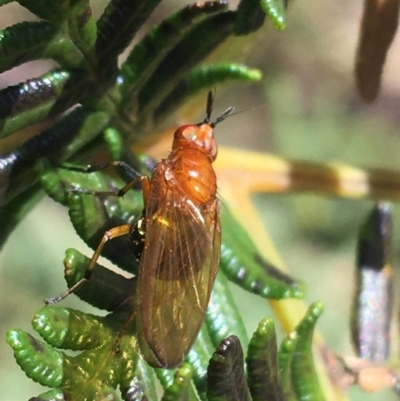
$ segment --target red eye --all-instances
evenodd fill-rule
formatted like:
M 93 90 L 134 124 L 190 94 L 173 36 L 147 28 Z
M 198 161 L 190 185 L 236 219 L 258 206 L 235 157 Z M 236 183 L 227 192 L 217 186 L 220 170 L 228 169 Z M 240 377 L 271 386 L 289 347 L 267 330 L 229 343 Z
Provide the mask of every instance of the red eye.
M 186 126 L 188 127 L 184 129 L 182 133 L 183 137 L 184 137 L 189 140 L 195 141 L 197 139 L 198 135 L 198 127 L 194 125 L 190 125 L 192 126 Z
M 192 124 L 188 124 L 180 127 L 176 130 L 174 135 L 174 139 L 178 139 L 177 140 L 185 138 L 186 139 L 192 140 L 196 135 L 197 126 Z

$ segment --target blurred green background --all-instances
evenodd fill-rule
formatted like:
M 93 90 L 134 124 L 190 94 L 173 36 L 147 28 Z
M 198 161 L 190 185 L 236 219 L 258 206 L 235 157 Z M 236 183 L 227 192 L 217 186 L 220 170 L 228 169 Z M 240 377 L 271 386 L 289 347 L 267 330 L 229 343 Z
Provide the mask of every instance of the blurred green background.
M 276 32 L 270 26 L 249 43 L 254 48 L 246 64 L 263 69 L 265 78 L 261 84 L 232 86 L 224 92 L 217 88 L 215 114 L 233 104 L 238 112 L 264 105 L 227 120 L 218 129 L 219 145 L 274 153 L 284 157 L 317 161 L 339 161 L 358 166 L 400 169 L 400 136 L 398 132 L 400 94 L 398 74 L 399 39 L 392 45 L 384 72 L 383 85 L 378 100 L 372 105 L 364 105 L 355 92 L 353 68 L 362 8 L 361 1 L 321 0 L 317 2 L 291 1 L 285 32 Z M 352 288 L 357 230 L 372 206 L 372 201 L 331 199 L 312 194 L 270 195 L 258 194 L 253 197 L 261 218 L 292 274 L 306 282 L 309 290 L 306 301 L 322 300 L 327 308 L 318 324 L 330 348 L 339 353 L 351 353 L 348 323 Z M 65 210 L 50 199 L 44 199 L 15 230 L 0 255 L 0 376 L 3 401 L 25 400 L 45 390 L 27 379 L 14 361 L 11 349 L 4 342 L 6 330 L 18 327 L 32 332 L 30 321 L 33 315 L 43 304 L 43 299 L 58 294 L 65 286 L 62 275 L 64 250 L 74 246 L 90 256 L 91 252 L 75 235 Z M 250 334 L 255 329 L 259 320 L 270 312 L 264 300 L 248 294 L 232 285 Z M 50 63 L 34 62 L 0 76 L 0 86 L 4 87 L 48 70 Z M 5 27 L 18 20 L 32 19 L 22 8 L 12 5 L 1 8 L 0 27 Z M 188 2 L 169 1 L 162 4 L 149 22 L 150 26 Z M 395 396 L 388 392 L 370 395 L 351 388 L 350 395 L 352 400 L 396 400 Z M 394 206 L 394 266 L 399 262 L 398 240 L 400 223 L 399 208 Z M 84 308 L 83 303 L 71 297 L 63 305 Z M 95 9 L 100 12 L 104 2 L 97 1 Z

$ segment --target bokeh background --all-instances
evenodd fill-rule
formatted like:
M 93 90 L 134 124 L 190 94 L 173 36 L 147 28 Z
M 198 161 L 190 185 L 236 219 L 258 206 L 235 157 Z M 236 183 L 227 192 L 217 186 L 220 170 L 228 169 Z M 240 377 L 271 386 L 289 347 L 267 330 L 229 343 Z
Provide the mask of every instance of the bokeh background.
M 320 161 L 342 161 L 359 167 L 366 166 L 400 170 L 400 135 L 397 128 L 400 117 L 400 79 L 398 75 L 400 38 L 396 38 L 387 58 L 380 97 L 371 105 L 364 104 L 356 94 L 353 71 L 362 7 L 361 1 L 352 0 L 322 0 L 313 3 L 299 0 L 291 2 L 287 18 L 287 30 L 277 33 L 270 25 L 250 41 L 247 64 L 262 69 L 265 79 L 259 84 L 230 86 L 227 90 L 217 89 L 216 114 L 232 105 L 239 111 L 247 111 L 225 121 L 218 129 L 218 143 L 222 146 L 274 153 L 286 158 Z M 306 282 L 309 288 L 306 303 L 321 299 L 327 308 L 318 324 L 331 350 L 351 355 L 348 324 L 353 281 L 356 239 L 358 228 L 373 205 L 372 201 L 333 199 L 314 194 L 298 194 L 284 195 L 256 194 L 253 198 L 264 224 L 291 273 Z M 0 387 L 3 401 L 25 400 L 42 392 L 43 388 L 27 379 L 14 361 L 11 349 L 5 343 L 5 332 L 12 327 L 32 331 L 29 320 L 41 306 L 44 298 L 58 294 L 65 286 L 62 275 L 64 250 L 73 246 L 90 255 L 90 251 L 75 234 L 70 224 L 66 210 L 49 199 L 44 199 L 15 230 L 0 254 Z M 250 332 L 254 331 L 259 320 L 271 313 L 264 301 L 231 285 Z M 51 68 L 51 62 L 33 62 L 0 76 L 0 88 L 38 75 Z M 16 22 L 34 18 L 20 7 L 12 4 L 0 8 L 0 29 Z M 149 22 L 149 27 L 189 1 L 169 1 L 162 4 Z M 389 392 L 372 395 L 350 389 L 351 400 L 396 400 L 395 396 Z M 394 267 L 398 266 L 400 216 L 398 207 L 394 204 Z M 84 308 L 83 303 L 71 296 L 63 305 Z M 101 1 L 94 1 L 94 9 L 99 14 L 105 3 Z M 5 152 L 5 144 L 0 141 L 0 154 Z

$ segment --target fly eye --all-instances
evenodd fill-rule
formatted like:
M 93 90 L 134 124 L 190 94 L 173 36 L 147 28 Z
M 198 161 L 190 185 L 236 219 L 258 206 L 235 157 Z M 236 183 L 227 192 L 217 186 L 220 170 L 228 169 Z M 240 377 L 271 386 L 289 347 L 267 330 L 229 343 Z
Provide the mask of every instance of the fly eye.
M 189 126 L 182 131 L 182 136 L 187 139 L 193 141 L 197 139 L 197 127 L 195 126 Z

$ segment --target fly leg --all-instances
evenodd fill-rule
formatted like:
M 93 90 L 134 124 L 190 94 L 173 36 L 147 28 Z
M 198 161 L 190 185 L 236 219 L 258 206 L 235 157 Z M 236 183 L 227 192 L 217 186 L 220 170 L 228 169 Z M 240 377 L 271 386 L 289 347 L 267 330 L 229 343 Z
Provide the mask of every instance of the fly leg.
M 53 298 L 49 298 L 44 301 L 46 305 L 54 304 L 59 302 L 75 291 L 79 288 L 87 281 L 91 278 L 92 273 L 98 259 L 106 242 L 110 240 L 124 235 L 129 235 L 131 228 L 131 224 L 126 224 L 124 225 L 118 226 L 106 231 L 103 236 L 101 241 L 92 257 L 88 266 L 85 272 L 84 277 L 71 287 L 57 296 Z
M 114 344 L 114 348 L 113 349 L 115 353 L 120 353 L 120 346 L 122 338 L 126 332 L 130 325 L 134 320 L 136 316 L 136 309 L 134 309 L 130 314 L 128 318 L 120 330 Z
M 65 166 L 59 167 L 67 170 L 85 173 L 99 172 L 111 166 L 113 166 L 128 176 L 130 180 L 125 186 L 120 189 L 117 189 L 113 191 L 100 191 L 88 190 L 77 187 L 73 187 L 69 192 L 75 193 L 97 195 L 105 195 L 122 197 L 140 181 L 142 184 L 142 188 L 145 181 L 149 182 L 149 178 L 145 175 L 140 174 L 129 165 L 125 162 L 121 161 L 113 161 L 115 162 L 106 163 L 93 166 L 90 165 L 86 167 Z M 143 192 L 150 190 L 148 185 L 147 189 L 143 188 Z
M 143 192 L 144 209 L 140 218 L 130 227 L 130 231 L 129 233 L 132 250 L 135 256 L 136 260 L 140 263 L 140 258 L 144 247 L 145 239 L 145 210 L 149 193 L 150 187 L 150 181 L 148 180 L 142 182 Z M 119 332 L 114 344 L 114 352 L 119 354 L 120 350 L 120 346 L 122 338 L 129 327 L 136 317 L 136 308 L 134 308 L 127 319 Z M 136 307 L 138 306 L 136 303 Z
M 143 194 L 145 193 L 144 185 L 149 184 L 149 177 L 145 175 L 141 175 L 129 182 L 123 187 L 119 189 L 112 191 L 99 191 L 83 189 L 78 187 L 74 187 L 69 191 L 72 193 L 86 194 L 95 195 L 102 195 L 122 197 L 140 181 L 142 182 L 142 186 Z
M 87 173 L 98 172 L 106 169 L 111 166 L 113 166 L 122 171 L 132 180 L 141 175 L 127 163 L 123 161 L 111 161 L 113 162 L 104 163 L 96 165 L 89 165 L 85 167 L 74 166 L 60 165 L 54 165 L 58 168 L 70 171 L 74 171 L 82 173 Z
M 83 278 L 70 288 L 55 297 L 46 299 L 45 302 L 46 305 L 54 304 L 59 302 L 78 289 L 87 281 L 90 279 L 93 270 L 105 244 L 109 240 L 128 234 L 132 235 L 132 224 L 126 224 L 124 225 L 118 226 L 106 231 L 103 236 L 86 270 Z M 122 196 L 137 183 L 140 181 L 142 182 L 142 187 L 144 204 L 146 205 L 150 189 L 150 179 L 145 175 L 139 175 L 122 188 L 114 192 L 102 192 L 90 191 L 86 192 L 85 190 L 79 191 L 84 193 L 95 194 L 99 193 L 117 196 Z M 87 172 L 88 169 L 83 169 Z M 122 162 L 117 162 L 120 163 L 126 163 Z

